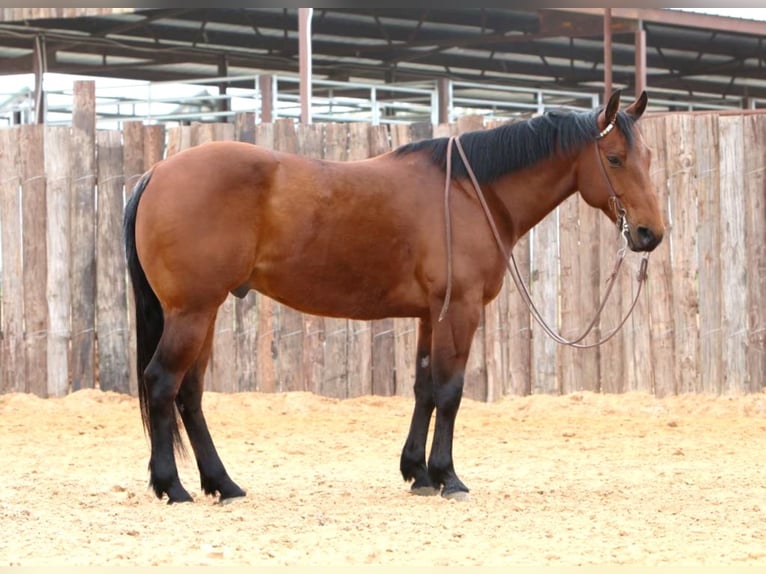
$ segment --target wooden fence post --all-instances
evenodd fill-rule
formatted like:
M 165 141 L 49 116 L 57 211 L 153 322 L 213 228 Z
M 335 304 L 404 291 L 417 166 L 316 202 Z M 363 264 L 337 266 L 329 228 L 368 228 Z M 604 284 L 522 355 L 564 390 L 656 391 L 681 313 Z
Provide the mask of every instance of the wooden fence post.
M 325 340 L 325 318 L 317 315 L 305 314 L 303 318 L 303 337 L 302 366 L 304 385 L 306 390 L 319 394 L 321 385 L 324 378 L 325 354 L 324 350 Z M 324 124 L 320 123 L 297 124 L 298 136 L 297 140 L 298 146 L 298 153 L 312 159 L 321 159 L 323 155 L 324 131 Z
M 749 387 L 746 356 L 747 342 L 747 298 L 746 269 L 745 195 L 744 144 L 744 124 L 742 116 L 719 116 L 721 180 L 721 209 L 720 213 L 722 278 L 726 295 L 722 300 L 723 358 L 724 394 L 739 394 Z
M 71 294 L 71 326 L 72 330 L 71 351 L 71 378 L 72 390 L 95 387 L 95 309 L 96 289 L 95 228 L 96 214 L 95 193 L 96 171 L 95 132 L 95 81 L 74 81 L 74 108 L 72 113 L 71 180 L 71 258 L 70 262 Z
M 125 202 L 131 197 L 135 186 L 144 172 L 144 134 L 142 122 L 138 121 L 123 122 L 123 173 Z M 129 386 L 130 392 L 134 397 L 137 393 L 137 379 L 139 375 L 136 371 L 137 365 L 136 348 L 137 350 L 134 301 L 131 288 L 129 288 L 128 307 L 129 341 L 128 357 L 130 372 Z
M 747 327 L 749 336 L 747 343 L 747 363 L 749 383 L 743 390 L 747 392 L 761 392 L 766 384 L 766 310 L 766 230 L 766 150 L 766 115 L 752 115 L 744 117 L 744 141 L 748 142 L 745 148 L 744 173 L 745 177 L 746 251 L 747 279 Z
M 395 393 L 395 360 L 394 337 L 394 322 L 392 318 L 371 321 L 372 346 L 371 355 L 371 394 L 390 396 Z M 391 149 L 388 126 L 383 125 L 371 126 L 369 134 L 369 155 L 373 156 L 381 154 Z
M 235 328 L 235 361 L 237 377 L 237 391 L 250 391 L 255 390 L 258 377 L 257 351 L 258 331 L 258 300 L 260 296 L 255 291 L 251 291 L 242 299 L 234 300 Z M 251 112 L 246 112 L 235 115 L 235 140 L 253 144 L 256 136 L 255 114 Z
M 372 336 L 371 323 L 367 321 L 348 320 L 347 341 L 348 396 L 353 397 L 372 394 Z M 367 159 L 370 155 L 370 145 L 369 134 L 371 126 L 365 122 L 355 122 L 348 125 L 348 161 Z
M 22 269 L 22 222 L 20 216 L 20 180 L 18 167 L 20 154 L 18 137 L 19 128 L 0 129 L 0 210 L 2 238 L 2 340 L 0 358 L 1 363 L 0 376 L 0 392 L 26 392 L 24 360 L 23 274 Z
M 700 347 L 699 360 L 700 390 L 706 393 L 717 394 L 721 392 L 723 377 L 723 334 L 721 328 L 721 318 L 723 289 L 721 271 L 720 180 L 718 129 L 717 117 L 712 114 L 695 117 L 695 134 L 696 176 L 699 188 L 698 201 L 698 223 L 699 315 L 699 341 Z
M 324 376 L 319 388 L 320 394 L 331 397 L 344 398 L 348 396 L 348 358 L 349 354 L 348 343 L 349 320 L 338 318 L 326 317 L 324 321 L 325 336 L 324 347 Z M 348 124 L 328 123 L 325 127 L 325 159 L 340 161 L 348 160 Z
M 63 396 L 69 391 L 70 369 L 68 348 L 71 334 L 71 294 L 70 271 L 71 250 L 70 237 L 71 169 L 70 148 L 72 141 L 71 128 L 60 126 L 47 126 L 45 136 L 45 153 L 47 226 L 47 248 L 48 270 L 46 289 L 49 317 L 48 354 L 48 395 L 53 396 Z
M 695 123 L 692 116 L 684 114 L 671 114 L 666 119 L 665 139 L 673 144 L 667 148 L 666 161 L 670 207 L 673 218 L 672 235 L 673 291 L 677 296 L 674 301 L 675 347 L 676 358 L 674 375 L 677 392 L 684 393 L 701 391 L 698 374 L 699 344 L 697 321 L 698 303 L 698 286 L 697 244 L 698 230 L 697 215 L 698 183 L 695 177 Z
M 464 391 L 464 396 L 473 400 L 486 401 L 488 396 L 487 377 L 487 357 L 485 351 L 486 323 L 486 310 L 482 309 L 480 321 L 473 338 L 469 355 L 465 370 Z M 483 115 L 467 115 L 459 118 L 457 122 L 457 131 L 458 135 L 468 132 L 484 129 Z M 493 376 L 497 376 L 498 366 L 495 361 L 489 360 L 494 372 Z M 496 328 L 490 335 L 490 345 L 494 346 L 494 340 L 496 336 Z M 497 312 L 496 307 L 492 307 L 490 312 Z M 491 318 L 490 324 L 494 323 Z
M 650 310 L 651 352 L 653 368 L 654 394 L 659 397 L 676 394 L 675 373 L 674 327 L 673 316 L 674 294 L 672 288 L 672 267 L 670 257 L 670 247 L 672 228 L 668 206 L 668 178 L 666 170 L 666 150 L 667 144 L 665 127 L 666 117 L 642 119 L 642 131 L 653 149 L 654 162 L 652 166 L 651 178 L 657 192 L 664 219 L 668 227 L 663 242 L 652 256 L 645 296 L 651 303 Z
M 214 375 L 212 388 L 219 392 L 233 392 L 237 390 L 239 385 L 238 376 L 235 370 L 236 364 L 236 357 L 235 330 L 236 326 L 234 297 L 229 295 L 218 310 L 215 326 L 215 332 L 211 362 L 212 371 Z M 235 136 L 235 126 L 230 123 L 207 124 L 212 126 L 212 134 L 206 141 L 232 141 Z M 201 139 L 198 143 L 202 143 Z
M 100 389 L 125 393 L 130 393 L 130 384 L 128 301 L 122 233 L 114 231 L 122 229 L 124 192 L 122 134 L 118 131 L 98 131 L 97 136 L 98 162 L 98 192 L 97 231 L 96 325 L 98 346 L 98 376 Z
M 293 391 L 306 390 L 306 382 L 303 376 L 303 337 L 304 333 L 303 318 L 301 313 L 280 303 L 276 308 L 278 320 L 277 360 L 279 365 L 277 378 L 279 391 Z M 283 118 L 275 121 L 274 149 L 280 151 L 291 153 L 296 153 L 298 149 L 295 124 L 292 119 Z
M 558 218 L 558 213 L 555 209 L 533 228 L 530 233 L 530 242 L 532 246 L 531 273 L 531 293 L 545 321 L 556 330 L 558 328 L 559 263 Z M 532 323 L 531 362 L 531 392 L 535 394 L 556 394 L 560 392 L 557 369 L 558 344 L 545 334 L 537 322 Z
M 26 351 L 25 358 L 25 367 L 27 390 L 41 396 L 47 396 L 47 385 L 48 377 L 47 354 L 49 324 L 46 291 L 46 282 L 48 265 L 46 244 L 43 233 L 47 228 L 46 187 L 44 149 L 44 126 L 38 124 L 21 126 L 19 133 L 20 141 L 19 148 L 24 151 L 20 154 L 22 185 L 23 275 L 25 330 Z

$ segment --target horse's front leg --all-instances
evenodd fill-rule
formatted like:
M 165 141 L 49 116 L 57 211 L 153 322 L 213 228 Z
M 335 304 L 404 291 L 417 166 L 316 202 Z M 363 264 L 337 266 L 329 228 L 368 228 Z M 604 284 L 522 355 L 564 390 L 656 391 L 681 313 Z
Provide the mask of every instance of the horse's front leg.
M 439 494 L 438 486 L 432 483 L 426 464 L 426 445 L 431 417 L 435 406 L 431 362 L 431 350 L 432 332 L 430 320 L 419 320 L 416 356 L 416 371 L 414 387 L 415 404 L 409 431 L 400 459 L 400 470 L 405 480 L 412 481 L 411 491 L 415 494 L 424 495 Z
M 433 484 L 442 487 L 442 496 L 449 498 L 464 498 L 469 490 L 457 475 L 454 466 L 452 449 L 455 422 L 462 398 L 465 369 L 473 337 L 479 323 L 481 314 L 481 304 L 464 301 L 453 301 L 443 322 L 434 322 L 432 346 L 432 371 L 436 412 L 434 434 L 428 461 L 429 476 Z

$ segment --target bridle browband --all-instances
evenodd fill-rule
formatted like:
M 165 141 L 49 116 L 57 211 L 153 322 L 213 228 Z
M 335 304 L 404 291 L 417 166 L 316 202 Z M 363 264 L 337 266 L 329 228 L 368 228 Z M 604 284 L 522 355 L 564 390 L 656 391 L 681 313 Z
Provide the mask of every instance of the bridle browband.
M 615 211 L 617 225 L 625 243 L 618 251 L 614 269 L 609 277 L 604 295 L 594 317 L 585 330 L 574 339 L 566 339 L 549 326 L 534 303 L 528 288 L 522 278 L 513 251 L 507 253 L 479 183 L 470 165 L 458 136 L 451 136 L 447 144 L 446 163 L 446 177 L 444 195 L 444 205 L 447 263 L 447 285 L 444 301 L 438 320 L 443 320 L 449 306 L 452 288 L 452 260 L 450 208 L 449 200 L 451 187 L 452 149 L 454 145 L 457 149 L 482 207 L 498 247 L 505 260 L 508 269 L 520 294 L 527 305 L 531 314 L 545 332 L 557 343 L 576 348 L 584 349 L 597 347 L 614 337 L 623 326 L 634 310 L 647 277 L 648 256 L 646 252 L 642 258 L 637 276 L 638 287 L 628 312 L 612 331 L 595 343 L 581 344 L 598 322 L 607 301 L 612 291 L 619 271 L 625 258 L 629 229 L 626 217 L 626 212 L 606 171 L 598 146 L 598 140 L 602 139 L 615 128 L 616 117 L 598 133 L 594 145 L 600 169 L 610 192 L 610 201 Z

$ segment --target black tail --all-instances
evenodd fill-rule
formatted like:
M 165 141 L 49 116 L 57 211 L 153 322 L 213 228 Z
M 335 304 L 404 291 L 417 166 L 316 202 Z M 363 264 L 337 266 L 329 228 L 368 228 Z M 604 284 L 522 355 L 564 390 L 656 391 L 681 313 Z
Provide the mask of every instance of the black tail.
M 163 313 L 159 300 L 149 284 L 137 254 L 135 236 L 136 214 L 140 199 L 151 178 L 151 171 L 144 174 L 136 184 L 132 195 L 126 204 L 123 225 L 127 265 L 134 293 L 136 323 L 138 392 L 142 419 L 146 431 L 151 435 L 151 420 L 149 415 L 150 399 L 144 375 L 146 369 L 154 354 L 163 331 L 164 323 Z M 173 421 L 173 438 L 175 446 L 180 447 L 181 441 L 176 416 Z

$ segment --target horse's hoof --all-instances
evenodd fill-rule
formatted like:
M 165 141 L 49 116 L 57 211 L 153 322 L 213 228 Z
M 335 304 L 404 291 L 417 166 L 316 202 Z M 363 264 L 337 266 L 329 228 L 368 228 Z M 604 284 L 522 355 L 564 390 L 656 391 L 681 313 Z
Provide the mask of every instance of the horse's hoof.
M 219 504 L 223 505 L 227 505 L 239 500 L 240 500 L 246 496 L 246 492 L 242 491 L 241 490 L 241 494 L 227 496 L 225 497 L 220 497 Z
M 449 500 L 459 501 L 462 502 L 470 500 L 470 496 L 468 492 L 462 491 L 457 491 L 453 492 L 443 493 L 442 497 Z
M 194 502 L 194 501 L 190 494 L 178 483 L 164 491 L 168 498 L 167 503 L 168 505 L 178 503 Z M 159 491 L 158 497 L 162 497 L 162 491 Z
M 174 497 L 168 497 L 167 504 L 169 505 L 181 503 L 187 503 L 194 502 L 193 498 L 187 494 L 186 496 Z
M 431 486 L 417 486 L 413 485 L 410 490 L 412 494 L 420 496 L 434 496 L 439 494 L 439 489 L 435 487 Z

